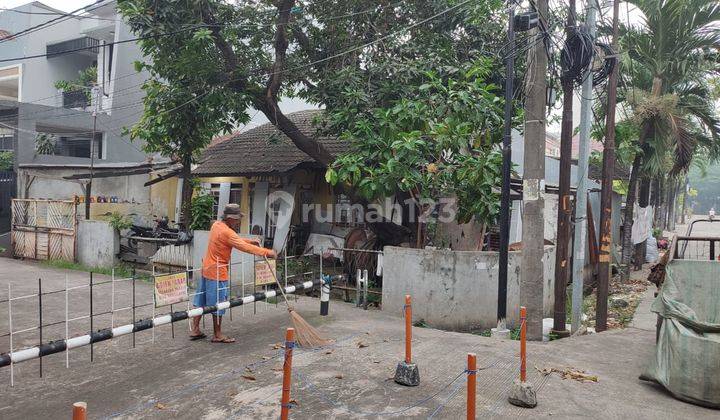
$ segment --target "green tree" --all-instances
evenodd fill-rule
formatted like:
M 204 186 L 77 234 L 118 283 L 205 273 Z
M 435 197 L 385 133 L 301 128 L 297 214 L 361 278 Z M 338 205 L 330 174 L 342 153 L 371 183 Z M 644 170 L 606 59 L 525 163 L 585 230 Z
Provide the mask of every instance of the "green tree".
M 13 170 L 14 166 L 14 153 L 11 151 L 0 151 L 0 171 L 6 171 Z
M 216 0 L 161 2 L 150 0 L 118 0 L 119 9 L 137 36 L 144 37 L 140 44 L 149 62 L 142 64 L 154 78 L 146 86 L 147 97 L 143 120 L 133 129 L 134 137 L 150 140 L 152 149 L 169 155 L 184 149 L 183 160 L 190 160 L 191 152 L 204 146 L 212 132 L 226 130 L 249 119 L 248 108 L 260 111 L 302 151 L 326 167 L 336 159 L 312 134 L 302 132 L 283 113 L 278 104 L 280 98 L 298 96 L 325 108 L 328 117 L 318 129 L 325 134 L 339 136 L 357 132 L 354 119 L 374 123 L 375 113 L 395 107 L 408 91 L 414 91 L 426 82 L 428 71 L 434 70 L 439 80 L 450 80 L 459 72 L 467 70 L 466 63 L 493 56 L 491 67 L 498 65 L 497 55 L 504 40 L 504 3 L 500 0 L 462 1 L 458 0 L 412 1 L 396 4 L 346 0 L 327 2 L 297 2 L 293 0 L 240 2 L 232 4 Z M 164 146 L 171 141 L 188 143 L 181 148 Z M 187 135 L 197 125 L 202 135 Z
M 625 268 L 630 264 L 632 246 L 630 235 L 633 221 L 632 214 L 637 195 L 638 180 L 643 180 L 640 190 L 640 205 L 648 205 L 650 180 L 653 175 L 666 174 L 667 150 L 673 150 L 672 163 L 669 173 L 673 176 L 686 172 L 699 145 L 718 156 L 718 135 L 720 131 L 720 121 L 714 111 L 705 76 L 720 69 L 717 53 L 708 52 L 720 43 L 720 30 L 716 24 L 720 19 L 720 4 L 711 0 L 631 0 L 644 15 L 644 24 L 639 27 L 623 27 L 623 46 L 628 52 L 625 74 L 629 76 L 623 95 L 628 107 L 632 109 L 632 117 L 640 128 L 638 135 L 638 152 L 634 156 L 626 204 L 624 222 L 622 263 Z M 668 186 L 674 188 L 676 178 Z M 624 269 L 623 275 L 626 279 L 629 273 Z
M 502 100 L 494 93 L 498 88 L 486 81 L 490 74 L 489 60 L 481 60 L 455 72 L 452 77 L 442 78 L 435 72 L 426 72 L 425 83 L 418 86 L 407 86 L 404 97 L 388 104 L 386 108 L 378 108 L 355 117 L 343 124 L 346 128 L 341 136 L 352 143 L 351 151 L 337 159 L 325 176 L 332 184 L 341 183 L 353 187 L 368 200 L 394 195 L 398 191 L 407 192 L 420 208 L 422 199 L 437 201 L 446 197 L 457 197 L 458 222 L 465 223 L 474 218 L 479 223 L 493 223 L 499 207 L 497 189 L 500 182 L 501 155 L 494 145 L 499 141 L 502 127 Z

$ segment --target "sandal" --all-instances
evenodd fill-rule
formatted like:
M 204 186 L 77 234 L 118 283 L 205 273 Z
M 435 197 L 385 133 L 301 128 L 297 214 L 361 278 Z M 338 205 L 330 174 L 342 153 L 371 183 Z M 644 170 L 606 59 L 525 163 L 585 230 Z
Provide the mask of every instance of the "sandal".
M 208 336 L 204 333 L 200 333 L 199 335 L 190 335 L 189 337 L 190 341 L 194 341 L 206 338 Z
M 213 343 L 234 343 L 236 342 L 235 338 L 226 337 L 223 337 L 219 338 L 214 338 L 210 341 Z

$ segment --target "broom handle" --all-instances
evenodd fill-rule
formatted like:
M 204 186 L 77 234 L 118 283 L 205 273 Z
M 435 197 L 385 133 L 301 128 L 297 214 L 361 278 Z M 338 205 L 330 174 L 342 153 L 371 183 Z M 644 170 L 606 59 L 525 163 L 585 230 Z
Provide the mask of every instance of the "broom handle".
M 280 290 L 288 308 L 291 309 L 289 302 L 283 287 L 282 286 L 279 282 L 275 273 L 272 269 L 272 267 L 270 266 L 268 258 L 266 256 L 262 256 L 267 264 L 274 279 Z

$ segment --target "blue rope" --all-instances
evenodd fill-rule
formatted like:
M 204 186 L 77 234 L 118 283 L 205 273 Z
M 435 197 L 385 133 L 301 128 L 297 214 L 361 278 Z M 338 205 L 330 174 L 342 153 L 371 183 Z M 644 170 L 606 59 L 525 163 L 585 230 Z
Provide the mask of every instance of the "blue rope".
M 196 390 L 200 388 L 217 382 L 230 376 L 245 372 L 247 368 L 253 368 L 257 366 L 261 366 L 279 359 L 284 358 L 284 349 L 278 349 L 276 356 L 265 360 L 260 360 L 246 365 L 242 368 L 237 368 L 213 378 L 200 383 L 192 384 L 178 390 L 163 397 L 162 401 L 168 401 Z M 125 410 L 113 413 L 102 418 L 109 419 L 124 415 L 153 405 L 160 401 L 160 398 L 153 398 L 143 403 L 137 404 Z M 301 352 L 301 354 L 310 354 L 333 347 L 338 343 L 351 340 L 363 334 L 359 333 L 351 335 L 338 340 L 333 344 L 312 349 Z
M 294 375 L 299 379 L 303 380 L 307 386 L 317 394 L 321 399 L 334 406 L 339 407 L 350 413 L 365 416 L 383 416 L 398 415 L 424 404 L 437 396 L 452 385 L 466 373 L 462 371 L 453 379 L 447 384 L 434 393 L 422 399 L 417 401 L 411 405 L 401 409 L 393 411 L 377 412 L 368 412 L 357 410 L 344 406 L 339 402 L 333 399 L 323 392 L 304 375 L 294 371 Z
M 428 418 L 429 419 L 433 419 L 439 412 L 443 410 L 448 403 L 452 400 L 463 386 L 465 384 L 461 381 L 448 396 L 431 414 Z

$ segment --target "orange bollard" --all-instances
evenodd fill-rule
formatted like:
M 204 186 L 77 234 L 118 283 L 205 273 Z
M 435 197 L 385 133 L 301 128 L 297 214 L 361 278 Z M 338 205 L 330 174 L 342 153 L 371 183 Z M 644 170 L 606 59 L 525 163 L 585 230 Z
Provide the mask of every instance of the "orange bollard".
M 287 328 L 286 334 L 285 351 L 283 370 L 283 378 L 281 404 L 281 420 L 287 420 L 289 415 L 290 403 L 291 377 L 292 358 L 293 350 L 295 345 L 294 336 L 295 331 L 294 328 Z
M 73 414 L 72 419 L 75 420 L 86 420 L 87 418 L 87 403 L 85 402 L 77 402 L 73 404 Z
M 520 378 L 521 382 L 526 382 L 526 322 L 527 316 L 525 307 L 521 305 L 520 312 L 520 355 L 521 361 L 520 374 Z
M 406 294 L 405 299 L 405 327 L 406 331 L 405 338 L 405 362 L 410 365 L 411 362 L 411 351 L 412 329 L 412 319 L 411 296 Z
M 476 416 L 476 375 L 477 371 L 476 354 L 472 353 L 468 353 L 467 358 L 467 420 L 475 420 Z

